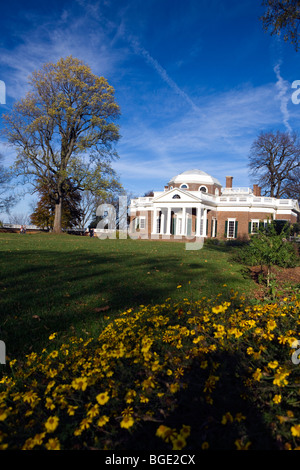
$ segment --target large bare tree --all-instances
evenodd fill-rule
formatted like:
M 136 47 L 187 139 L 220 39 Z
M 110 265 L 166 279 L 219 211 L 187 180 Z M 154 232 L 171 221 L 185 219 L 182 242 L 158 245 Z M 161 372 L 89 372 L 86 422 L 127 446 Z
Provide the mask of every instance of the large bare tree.
M 290 197 L 288 191 L 289 183 L 298 173 L 300 165 L 300 146 L 297 134 L 292 135 L 287 132 L 283 132 L 277 131 L 276 133 L 272 132 L 261 133 L 253 143 L 250 151 L 249 160 L 250 174 L 261 187 L 266 195 L 277 198 L 286 197 Z
M 265 13 L 261 18 L 265 31 L 270 31 L 271 35 L 283 35 L 284 41 L 289 42 L 294 45 L 295 50 L 298 51 L 300 37 L 299 33 L 300 19 L 300 0 L 263 0 L 262 4 L 266 7 Z
M 17 152 L 15 167 L 19 174 L 29 177 L 33 185 L 38 181 L 46 185 L 55 182 L 53 196 L 55 204 L 54 232 L 60 232 L 64 182 L 70 181 L 74 189 L 84 190 L 103 191 L 103 186 L 109 187 L 108 175 L 113 175 L 110 165 L 117 154 L 113 146 L 119 139 L 119 128 L 114 122 L 120 115 L 120 109 L 114 98 L 114 91 L 105 78 L 94 75 L 89 67 L 79 60 L 70 56 L 55 63 L 47 63 L 38 71 L 33 72 L 30 80 L 31 90 L 22 100 L 16 102 L 11 112 L 4 117 L 5 124 L 4 133 L 9 143 L 13 145 Z

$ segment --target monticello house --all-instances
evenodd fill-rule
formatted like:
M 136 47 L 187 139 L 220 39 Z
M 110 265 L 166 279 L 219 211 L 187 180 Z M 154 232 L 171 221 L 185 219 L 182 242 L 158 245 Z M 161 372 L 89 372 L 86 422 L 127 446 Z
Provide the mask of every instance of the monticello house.
M 131 200 L 130 209 L 130 236 L 134 238 L 161 239 L 191 239 L 196 237 L 203 238 L 207 237 L 222 239 L 246 238 L 257 231 L 260 224 L 266 224 L 272 220 L 283 220 L 295 223 L 299 214 L 299 205 L 297 200 L 285 199 L 278 199 L 261 195 L 261 188 L 256 185 L 251 188 L 232 187 L 233 177 L 226 176 L 226 184 L 224 188 L 217 179 L 202 171 L 196 170 L 186 171 L 172 178 L 162 191 L 154 193 L 153 197 L 141 197 Z

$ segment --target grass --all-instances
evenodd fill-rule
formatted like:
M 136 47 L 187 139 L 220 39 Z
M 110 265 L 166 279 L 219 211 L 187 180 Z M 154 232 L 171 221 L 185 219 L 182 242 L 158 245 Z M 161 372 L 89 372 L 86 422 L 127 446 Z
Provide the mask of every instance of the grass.
M 167 453 L 171 450 L 190 452 L 201 450 L 300 450 L 299 386 L 300 382 L 299 356 L 300 348 L 296 349 L 299 327 L 300 291 L 296 287 L 272 301 L 250 302 L 256 290 L 255 283 L 244 274 L 244 267 L 233 261 L 236 248 L 223 245 L 206 244 L 202 250 L 188 251 L 182 243 L 123 240 L 102 240 L 71 236 L 2 234 L 0 238 L 1 248 L 1 337 L 7 345 L 8 364 L 0 381 L 0 449 L 67 449 L 142 450 Z
M 113 317 L 124 310 L 142 305 L 162 303 L 168 296 L 175 300 L 187 297 L 191 300 L 204 296 L 210 297 L 220 292 L 228 292 L 232 289 L 251 298 L 255 285 L 251 279 L 244 276 L 242 266 L 231 260 L 231 248 L 207 245 L 201 250 L 185 250 L 185 243 L 125 240 L 101 240 L 69 235 L 35 234 L 6 234 L 0 234 L 0 272 L 1 312 L 0 337 L 6 344 L 8 358 L 22 357 L 32 351 L 40 352 L 52 331 L 59 331 L 63 339 L 73 334 L 92 336 L 100 332 L 107 316 Z

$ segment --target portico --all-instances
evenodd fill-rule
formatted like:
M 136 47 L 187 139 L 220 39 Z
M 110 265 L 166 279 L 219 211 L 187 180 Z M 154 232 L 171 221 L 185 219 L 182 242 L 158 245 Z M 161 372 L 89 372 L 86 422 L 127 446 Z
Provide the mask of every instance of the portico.
M 179 238 L 192 236 L 195 237 L 207 237 L 207 216 L 208 208 L 201 199 L 177 188 L 170 191 L 166 194 L 161 195 L 153 199 L 153 207 L 152 228 L 151 235 L 157 235 L 168 236 L 172 235 Z

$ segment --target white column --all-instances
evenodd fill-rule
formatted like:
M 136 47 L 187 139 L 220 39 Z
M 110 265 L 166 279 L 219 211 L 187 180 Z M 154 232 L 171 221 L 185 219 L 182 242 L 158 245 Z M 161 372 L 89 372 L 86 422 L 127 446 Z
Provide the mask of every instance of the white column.
M 161 211 L 161 215 L 160 230 L 160 234 L 164 234 L 164 220 L 165 216 L 163 212 L 164 211 Z
M 157 234 L 157 220 L 158 208 L 156 207 L 154 207 L 153 214 L 153 219 L 152 234 Z
M 204 211 L 203 220 L 203 236 L 206 237 L 207 235 L 207 210 L 205 207 Z
M 171 235 L 171 207 L 168 207 L 167 214 L 167 222 L 166 231 L 166 235 Z
M 182 209 L 182 217 L 181 234 L 182 236 L 186 235 L 186 209 L 184 206 Z
M 201 219 L 201 209 L 199 205 L 196 209 L 196 237 L 200 237 L 200 233 Z

